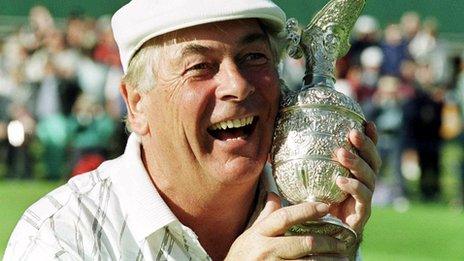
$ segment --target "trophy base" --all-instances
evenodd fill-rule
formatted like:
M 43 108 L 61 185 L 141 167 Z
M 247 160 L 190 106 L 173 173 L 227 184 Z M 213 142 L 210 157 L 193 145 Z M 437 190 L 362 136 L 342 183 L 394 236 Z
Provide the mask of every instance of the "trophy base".
M 356 232 L 347 225 L 342 222 L 337 218 L 329 214 L 316 221 L 309 221 L 302 224 L 296 225 L 290 228 L 288 232 L 289 235 L 313 234 L 326 235 L 331 236 L 338 239 L 342 241 L 346 244 L 347 249 L 349 249 L 355 245 L 357 240 Z

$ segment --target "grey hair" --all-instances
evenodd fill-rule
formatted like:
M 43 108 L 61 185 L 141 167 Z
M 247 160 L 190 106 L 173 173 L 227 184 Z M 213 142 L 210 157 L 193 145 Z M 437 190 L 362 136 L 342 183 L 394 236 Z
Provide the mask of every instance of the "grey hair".
M 128 66 L 127 71 L 122 80 L 124 83 L 136 89 L 141 92 L 148 92 L 154 87 L 156 78 L 155 73 L 156 64 L 160 57 L 161 47 L 157 38 L 152 38 L 143 44 L 141 48 L 135 53 L 133 57 L 130 61 Z
M 140 49 L 135 53 L 128 66 L 127 72 L 122 79 L 124 83 L 141 92 L 148 92 L 156 85 L 156 70 L 163 46 L 167 44 L 163 36 L 153 38 L 144 43 Z M 276 69 L 283 56 L 283 38 L 278 34 L 259 21 L 260 26 L 268 38 L 270 46 L 274 59 Z M 175 42 L 175 36 L 174 40 L 170 40 Z

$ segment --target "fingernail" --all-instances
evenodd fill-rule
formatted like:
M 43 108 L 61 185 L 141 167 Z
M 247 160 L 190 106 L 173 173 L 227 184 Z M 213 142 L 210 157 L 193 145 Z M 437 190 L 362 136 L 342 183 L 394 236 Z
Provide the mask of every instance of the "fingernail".
M 338 177 L 337 178 L 337 182 L 341 184 L 347 184 L 349 181 L 347 178 L 340 176 Z
M 320 212 L 327 212 L 329 209 L 328 205 L 323 203 L 319 203 L 316 207 L 317 211 Z
M 343 157 L 347 158 L 351 160 L 355 159 L 355 155 L 347 150 L 346 149 L 342 149 L 342 153 Z
M 355 133 L 355 137 L 361 141 L 365 140 L 364 139 L 364 137 L 363 132 L 362 134 L 359 130 L 355 130 L 354 133 Z

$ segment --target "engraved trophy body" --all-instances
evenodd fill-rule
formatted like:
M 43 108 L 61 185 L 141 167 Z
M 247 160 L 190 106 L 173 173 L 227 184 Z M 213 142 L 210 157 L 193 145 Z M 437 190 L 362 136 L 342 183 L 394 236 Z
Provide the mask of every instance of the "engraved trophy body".
M 364 127 L 365 118 L 359 105 L 350 98 L 338 92 L 333 88 L 335 82 L 334 73 L 336 60 L 346 54 L 349 49 L 349 35 L 354 24 L 365 4 L 365 0 L 331 0 L 313 19 L 307 27 L 299 29 L 296 20 L 290 18 L 287 25 L 288 54 L 294 58 L 301 58 L 304 54 L 306 61 L 306 70 L 302 88 L 298 91 L 286 93 L 281 101 L 280 108 L 277 118 L 271 155 L 273 167 L 273 175 L 281 195 L 292 204 L 296 204 L 309 201 L 317 201 L 332 204 L 340 203 L 346 199 L 347 195 L 339 189 L 335 182 L 338 176 L 348 177 L 350 172 L 335 160 L 334 152 L 336 148 L 343 147 L 353 153 L 357 153 L 348 140 L 348 134 L 351 129 L 356 129 L 364 133 Z M 333 216 L 327 215 L 318 221 L 308 222 L 292 227 L 288 233 L 315 233 L 333 236 L 345 242 L 349 247 L 356 243 L 357 235 L 352 229 Z

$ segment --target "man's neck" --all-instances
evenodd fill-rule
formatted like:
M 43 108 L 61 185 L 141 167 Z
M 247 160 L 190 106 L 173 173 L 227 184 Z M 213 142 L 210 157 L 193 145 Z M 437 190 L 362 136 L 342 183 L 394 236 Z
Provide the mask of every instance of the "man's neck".
M 199 188 L 195 190 L 197 193 L 185 190 L 181 191 L 163 190 L 162 188 L 158 188 L 160 194 L 171 210 L 181 223 L 190 228 L 196 233 L 201 244 L 210 256 L 215 260 L 220 260 L 224 259 L 230 247 L 234 241 L 244 230 L 254 207 L 257 183 L 250 186 L 243 186 L 239 188 L 228 188 L 218 189 L 215 194 L 210 187 L 208 190 L 208 195 L 204 195 L 205 189 Z
M 195 179 L 194 177 L 203 177 L 202 173 L 193 174 L 196 170 L 190 169 L 185 177 L 193 177 L 191 180 L 182 179 L 172 180 L 172 177 L 182 177 L 181 173 L 182 169 L 175 169 L 173 174 L 171 168 L 163 168 L 163 170 L 147 165 L 144 158 L 144 162 L 153 183 L 156 187 L 159 193 L 171 210 L 181 223 L 190 228 L 196 233 L 201 244 L 210 256 L 215 260 L 221 260 L 225 258 L 230 247 L 236 238 L 243 232 L 247 225 L 254 206 L 256 195 L 259 176 L 244 183 L 238 184 L 222 184 L 213 181 L 209 182 L 201 179 Z M 145 154 L 141 157 L 145 158 Z
M 186 202 L 173 201 L 166 197 L 169 206 L 179 220 L 185 225 L 191 228 L 198 236 L 200 242 L 210 256 L 215 260 L 223 259 L 234 241 L 244 230 L 247 225 L 250 215 L 254 206 L 254 198 L 256 186 L 251 186 L 245 191 L 238 192 L 230 190 L 223 190 L 213 198 L 196 199 L 190 195 L 190 199 L 197 201 L 193 204 L 187 200 Z

